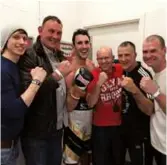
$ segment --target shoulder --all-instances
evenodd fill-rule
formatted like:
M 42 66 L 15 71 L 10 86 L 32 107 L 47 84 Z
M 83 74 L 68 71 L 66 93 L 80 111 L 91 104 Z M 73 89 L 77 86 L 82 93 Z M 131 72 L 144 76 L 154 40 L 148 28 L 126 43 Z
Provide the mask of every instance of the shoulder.
M 120 64 L 116 63 L 118 64 L 113 64 L 114 70 L 117 75 L 122 75 L 123 73 L 123 69 L 121 65 L 122 64 Z
M 15 73 L 13 74 L 12 72 L 14 71 L 12 70 L 8 67 L 6 65 L 2 65 L 1 68 L 1 85 L 3 86 L 9 83 L 9 81 L 10 83 L 12 78 Z
M 151 77 L 152 79 L 152 76 L 148 69 L 147 69 L 141 65 L 140 66 L 137 71 L 140 76 L 143 77 Z
M 93 75 L 94 76 L 98 76 L 100 74 L 101 70 L 99 67 L 95 67 L 91 72 Z
M 12 63 L 13 62 L 9 62 L 2 58 L 1 59 L 1 77 L 7 75 L 14 75 L 15 73 L 16 70 L 17 72 L 17 65 Z
M 36 47 L 36 42 L 32 47 L 28 48 L 23 56 L 20 57 L 18 64 L 19 68 L 32 67 L 30 68 L 36 67 L 36 64 L 37 66 L 39 60 L 38 59 L 40 58 L 36 57 L 39 55 L 38 51 Z
M 38 35 L 36 42 L 31 46 L 33 47 L 28 48 L 26 52 L 27 55 L 30 56 L 46 56 L 44 49 L 40 40 L 40 38 Z

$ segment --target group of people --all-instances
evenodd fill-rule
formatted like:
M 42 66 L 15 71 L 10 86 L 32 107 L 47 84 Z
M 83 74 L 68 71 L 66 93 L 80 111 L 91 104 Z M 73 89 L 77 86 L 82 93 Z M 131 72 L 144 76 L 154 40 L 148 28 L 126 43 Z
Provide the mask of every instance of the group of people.
M 38 29 L 39 34 L 36 41 L 31 47 L 27 49 L 28 34 L 25 29 L 20 26 L 9 26 L 4 28 L 1 33 L 1 113 L 2 117 L 1 128 L 1 165 L 16 165 L 16 161 L 19 154 L 19 141 L 20 141 L 25 160 L 25 165 L 61 165 L 62 161 L 67 165 L 71 164 L 76 165 L 80 163 L 83 165 L 88 165 L 88 162 L 80 162 L 83 154 L 88 153 L 93 165 L 124 165 L 127 151 L 129 152 L 130 158 L 132 165 L 152 165 L 154 156 L 157 165 L 166 165 L 166 159 L 166 81 L 166 48 L 164 39 L 158 35 L 151 35 L 146 38 L 143 43 L 143 60 L 148 66 L 152 68 L 155 74 L 153 78 L 149 71 L 141 65 L 141 63 L 135 60 L 137 55 L 135 45 L 130 41 L 124 41 L 118 47 L 118 63 L 116 63 L 112 52 L 112 48 L 108 47 L 101 47 L 97 52 L 98 67 L 88 58 L 91 46 L 89 33 L 84 29 L 79 29 L 74 32 L 72 37 L 73 49 L 73 55 L 69 60 L 64 56 L 59 46 L 61 41 L 63 24 L 59 18 L 55 16 L 46 16 L 41 25 Z

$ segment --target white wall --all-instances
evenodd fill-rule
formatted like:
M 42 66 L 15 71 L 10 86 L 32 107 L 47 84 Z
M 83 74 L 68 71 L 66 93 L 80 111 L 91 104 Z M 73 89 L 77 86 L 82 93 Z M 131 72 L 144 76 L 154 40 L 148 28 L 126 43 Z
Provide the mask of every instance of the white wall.
M 38 34 L 37 29 L 41 22 L 44 16 L 51 14 L 58 16 L 62 20 L 64 27 L 63 35 L 62 40 L 66 41 L 71 42 L 71 39 L 73 31 L 78 28 L 96 24 L 111 23 L 113 22 L 138 18 L 143 14 L 148 11 L 150 11 L 160 7 L 165 6 L 165 0 L 161 1 L 151 0 L 145 0 L 141 1 L 137 0 L 92 0 L 89 1 L 85 0 L 80 1 L 78 0 L 22 0 L 0 0 L 0 4 L 1 22 L 0 29 L 4 25 L 10 23 L 18 22 L 20 24 L 24 25 L 28 30 L 30 35 L 35 36 Z
M 82 2 L 82 19 L 81 26 L 88 27 L 86 28 L 91 27 L 97 25 L 97 26 L 101 24 L 106 24 L 123 21 L 135 19 L 140 19 L 139 24 L 139 33 L 138 44 L 136 44 L 138 52 L 138 60 L 142 61 L 142 43 L 145 37 L 151 34 L 158 34 L 163 36 L 167 44 L 167 0 L 160 1 L 152 0 L 138 1 L 140 0 L 111 0 L 109 1 L 86 1 Z M 95 59 L 95 57 L 92 58 Z
M 78 14 L 79 11 L 77 9 L 78 5 L 77 1 L 69 1 L 55 0 L 50 1 L 28 0 L 1 0 L 0 3 L 1 22 L 3 22 L 4 23 L 0 25 L 0 29 L 1 28 L 7 24 L 15 23 L 25 26 L 28 31 L 30 36 L 32 36 L 36 37 L 38 33 L 37 28 L 42 22 L 43 18 L 48 15 L 55 15 L 59 17 L 62 20 L 63 24 L 63 33 L 62 40 L 65 41 L 71 42 L 72 35 L 73 31 L 79 27 L 80 27 L 80 18 Z
M 44 1 L 40 3 L 40 22 L 42 22 L 43 18 L 48 15 L 54 15 L 58 16 L 61 20 L 63 24 L 63 33 L 62 40 L 65 41 L 71 42 L 72 35 L 73 31 L 80 27 L 80 17 L 78 17 L 78 13 L 77 6 L 79 4 L 74 1 L 70 2 L 71 1 L 66 1 L 48 2 Z
M 1 11 L 0 9 L 1 17 L 1 27 L 2 27 L 9 24 L 16 24 L 24 26 L 28 31 L 30 35 L 34 36 L 37 34 L 38 18 L 38 3 L 36 0 L 32 1 L 22 0 L 23 1 L 13 0 L 2 0 L 0 1 Z
M 97 0 L 95 1 L 86 1 L 82 2 L 82 12 L 80 12 L 82 15 L 82 26 L 88 26 L 97 24 L 110 23 L 114 22 L 121 21 L 138 18 L 146 12 L 148 12 L 161 7 L 164 7 L 167 1 L 165 0 L 161 1 L 153 0 L 109 0 L 105 1 Z

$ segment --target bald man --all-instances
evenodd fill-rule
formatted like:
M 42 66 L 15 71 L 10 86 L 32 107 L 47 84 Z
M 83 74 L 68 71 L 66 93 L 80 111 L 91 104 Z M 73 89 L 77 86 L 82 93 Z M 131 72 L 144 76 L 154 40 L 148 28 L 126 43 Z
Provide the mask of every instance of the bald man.
M 95 110 L 93 114 L 92 140 L 93 145 L 93 149 L 92 153 L 93 157 L 93 165 L 106 165 L 111 164 L 116 165 L 120 165 L 120 135 L 121 113 L 121 101 L 122 89 L 120 85 L 123 70 L 119 64 L 113 64 L 113 56 L 112 49 L 108 47 L 101 47 L 97 52 L 97 61 L 100 66 L 92 71 L 94 79 L 88 87 L 88 91 L 87 100 L 90 107 L 95 107 Z

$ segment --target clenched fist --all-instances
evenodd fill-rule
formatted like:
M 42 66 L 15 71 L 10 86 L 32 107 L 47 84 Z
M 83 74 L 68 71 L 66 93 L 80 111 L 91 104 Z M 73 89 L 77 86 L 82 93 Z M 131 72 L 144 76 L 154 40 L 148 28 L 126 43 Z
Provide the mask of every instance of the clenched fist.
M 97 82 L 100 87 L 102 86 L 102 85 L 108 78 L 107 74 L 105 72 L 101 72 L 99 76 L 99 78 L 98 82 Z
M 41 67 L 34 67 L 36 68 L 32 69 L 30 73 L 32 77 L 32 79 L 36 79 L 40 81 L 41 82 L 43 82 L 47 74 L 45 70 Z
M 95 68 L 95 64 L 89 59 L 86 59 L 86 66 L 89 71 L 91 71 Z
M 151 94 L 152 95 L 158 90 L 158 86 L 154 80 L 153 80 L 149 77 L 143 77 L 140 82 L 140 85 L 141 89 L 147 93 Z
M 61 73 L 63 76 L 64 77 L 66 77 L 72 70 L 72 66 L 68 60 L 64 61 L 62 61 L 58 66 L 57 68 Z
M 134 94 L 136 93 L 137 88 L 132 78 L 123 76 L 122 78 L 121 85 L 123 88 L 130 92 Z

